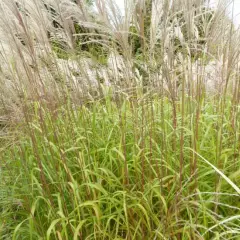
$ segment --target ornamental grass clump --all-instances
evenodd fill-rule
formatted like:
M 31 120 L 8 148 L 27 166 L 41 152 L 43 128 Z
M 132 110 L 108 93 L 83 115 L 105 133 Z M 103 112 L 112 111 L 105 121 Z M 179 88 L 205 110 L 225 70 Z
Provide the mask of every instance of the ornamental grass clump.
M 150 97 L 138 92 L 131 99 L 121 95 L 116 103 L 111 96 L 75 108 L 71 105 L 63 106 L 53 113 L 36 101 L 27 112 L 27 121 L 22 134 L 15 137 L 14 144 L 1 151 L 2 166 L 1 171 L 1 238 L 6 239 L 83 239 L 178 239 L 194 239 L 237 238 L 239 234 L 240 192 L 239 185 L 238 154 L 232 143 L 235 142 L 230 119 L 231 101 L 227 101 L 226 112 L 230 113 L 224 115 L 222 131 L 216 123 L 219 117 L 215 111 L 212 99 L 206 99 L 202 106 L 204 110 L 198 120 L 198 143 L 196 139 L 193 117 L 198 108 L 194 107 L 185 114 L 185 126 L 179 125 L 174 129 L 172 122 L 172 106 L 167 98 L 161 99 L 155 94 Z M 219 148 L 219 131 L 225 132 L 222 136 L 220 158 L 216 158 L 216 152 Z M 181 123 L 182 111 L 178 111 L 176 118 Z M 182 109 L 182 100 L 177 106 Z M 188 99 L 190 105 L 195 103 Z
M 213 8 L 208 1 L 198 0 L 137 0 L 125 2 L 125 10 L 121 11 L 114 0 L 87 1 L 57 0 L 2 0 L 0 4 L 0 196 L 0 239 L 24 239 L 29 240 L 76 239 L 178 239 L 239 239 L 240 233 L 240 159 L 239 106 L 240 100 L 239 69 L 239 31 L 228 16 L 230 2 L 222 0 Z

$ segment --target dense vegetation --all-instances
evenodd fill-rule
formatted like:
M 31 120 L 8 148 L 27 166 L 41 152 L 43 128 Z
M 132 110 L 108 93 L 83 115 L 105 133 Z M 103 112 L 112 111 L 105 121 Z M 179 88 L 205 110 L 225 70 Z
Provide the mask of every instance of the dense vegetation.
M 221 1 L 216 9 L 211 9 L 203 0 L 163 0 L 127 1 L 124 17 L 112 0 L 91 1 L 53 0 L 34 1 L 30 0 L 3 0 L 0 6 L 1 19 L 0 26 L 1 39 L 0 78 L 0 239 L 36 240 L 41 239 L 105 239 L 239 239 L 240 233 L 240 112 L 239 56 L 240 52 L 239 32 L 226 15 L 228 1 Z

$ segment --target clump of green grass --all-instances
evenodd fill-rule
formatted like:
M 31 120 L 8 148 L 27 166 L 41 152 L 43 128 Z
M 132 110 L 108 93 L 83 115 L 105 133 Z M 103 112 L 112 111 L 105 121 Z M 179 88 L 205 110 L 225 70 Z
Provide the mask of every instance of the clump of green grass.
M 240 158 L 239 117 L 240 88 L 239 81 L 239 32 L 226 14 L 229 1 L 222 0 L 215 9 L 209 8 L 208 1 L 184 0 L 146 0 L 126 1 L 124 17 L 113 0 L 86 1 L 56 0 L 31 1 L 2 0 L 0 7 L 1 16 L 0 27 L 1 41 L 0 96 L 1 100 L 0 113 L 0 239 L 191 239 L 239 239 L 240 232 L 239 223 L 240 215 L 239 162 Z M 11 128 L 13 122 L 18 128 Z
M 186 107 L 188 102 L 192 108 L 185 109 L 184 126 L 178 124 L 175 129 L 172 120 L 173 116 L 172 105 L 168 99 L 155 94 L 145 95 L 138 92 L 133 96 L 118 97 L 115 101 L 110 94 L 103 99 L 79 106 L 68 104 L 54 111 L 50 110 L 40 102 L 33 103 L 26 113 L 26 123 L 23 127 L 23 133 L 11 146 L 0 152 L 2 161 L 1 171 L 0 224 L 0 239 L 147 239 L 238 239 L 240 233 L 239 224 L 240 219 L 239 182 L 239 147 L 233 148 L 236 137 L 232 132 L 230 118 L 231 102 L 227 100 L 222 125 L 221 154 L 216 158 L 220 134 L 218 123 L 219 115 L 215 111 L 216 106 L 210 98 L 205 99 L 198 122 L 198 141 L 195 147 L 195 121 L 193 120 L 197 110 L 197 104 L 192 100 L 186 97 L 185 102 L 177 101 L 177 123 L 182 123 L 182 102 Z M 183 134 L 184 144 L 182 145 L 181 134 Z M 180 163 L 182 157 L 182 170 Z

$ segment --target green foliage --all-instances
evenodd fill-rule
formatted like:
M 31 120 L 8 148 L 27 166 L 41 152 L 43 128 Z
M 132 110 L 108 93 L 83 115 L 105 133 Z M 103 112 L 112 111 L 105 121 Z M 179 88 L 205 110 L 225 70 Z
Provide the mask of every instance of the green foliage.
M 105 46 L 101 44 L 101 37 L 98 36 L 96 31 L 94 31 L 94 36 L 91 35 L 88 29 L 85 28 L 80 26 L 79 24 L 75 23 L 74 25 L 76 37 L 74 37 L 74 49 L 70 49 L 67 45 L 67 44 L 63 42 L 59 42 L 58 40 L 51 40 L 51 45 L 53 50 L 57 55 L 58 58 L 63 59 L 69 59 L 69 57 L 71 57 L 73 53 L 76 55 L 86 55 L 90 57 L 94 60 L 101 64 L 106 64 L 108 56 L 108 50 Z
M 141 42 L 140 37 L 137 31 L 135 26 L 131 25 L 133 26 L 130 26 L 130 31 L 129 29 L 130 34 L 129 39 L 130 45 L 132 46 L 132 50 L 134 55 L 136 58 L 141 57 L 142 53 Z
M 235 227 L 239 225 L 240 204 L 239 196 L 234 185 L 239 183 L 239 171 L 236 167 L 239 163 L 239 155 L 235 156 L 234 144 L 235 138 L 232 134 L 230 115 L 225 115 L 223 121 L 221 155 L 216 159 L 219 129 L 215 123 L 220 121 L 212 99 L 205 99 L 202 113 L 198 125 L 198 141 L 196 147 L 198 154 L 197 172 L 193 172 L 194 151 L 192 148 L 195 136 L 195 123 L 191 120 L 197 111 L 196 103 L 187 98 L 185 104 L 191 106 L 185 117 L 184 134 L 184 161 L 182 185 L 179 185 L 179 158 L 181 153 L 180 137 L 182 126 L 174 128 L 172 124 L 172 105 L 167 98 L 161 100 L 158 96 L 144 97 L 139 91 L 136 98 L 114 102 L 110 95 L 103 100 L 89 103 L 88 107 L 84 106 L 74 109 L 69 104 L 53 112 L 36 102 L 28 111 L 29 119 L 28 126 L 24 130 L 24 136 L 20 136 L 17 143 L 0 152 L 3 161 L 1 177 L 0 219 L 0 233 L 3 239 L 43 239 L 192 239 L 214 239 L 221 235 L 229 239 L 239 236 L 239 230 Z M 230 112 L 231 105 L 229 101 L 226 106 L 226 112 Z M 182 118 L 181 111 L 177 111 L 178 122 Z M 217 173 L 212 165 L 218 167 Z M 173 141 L 177 145 L 173 149 Z
M 75 40 L 76 42 L 76 50 L 82 53 L 84 53 L 91 56 L 93 59 L 102 64 L 106 64 L 108 56 L 108 49 L 102 43 L 101 45 L 102 39 L 101 35 L 100 37 L 100 32 L 96 30 L 91 30 L 81 26 L 76 23 L 74 24 L 75 32 L 77 35 Z M 91 33 L 93 34 L 95 35 L 91 35 Z
M 240 170 L 240 122 L 239 115 L 240 90 L 238 68 L 238 33 L 229 42 L 230 31 L 216 25 L 214 36 L 221 36 L 215 63 L 224 63 L 216 71 L 221 73 L 218 89 L 208 94 L 205 76 L 209 73 L 204 66 L 209 58 L 203 49 L 207 40 L 206 24 L 212 20 L 213 12 L 201 8 L 199 16 L 195 12 L 191 20 L 198 33 L 197 38 L 188 27 L 183 10 L 167 14 L 166 26 L 160 26 L 166 45 L 159 40 L 150 50 L 150 33 L 152 1 L 145 0 L 146 8 L 138 10 L 122 26 L 120 21 L 112 26 L 114 17 L 109 13 L 99 13 L 99 19 L 106 19 L 94 29 L 96 19 L 89 12 L 88 19 L 92 28 L 83 27 L 84 18 L 77 21 L 69 9 L 46 7 L 52 17 L 48 23 L 56 28 L 56 34 L 49 33 L 50 44 L 56 55 L 52 56 L 39 36 L 33 34 L 36 23 L 45 26 L 40 15 L 22 9 L 23 18 L 13 10 L 14 22 L 3 16 L 3 33 L 9 26 L 9 43 L 3 40 L 3 47 L 8 46 L 7 50 L 2 52 L 2 61 L 7 70 L 2 69 L 1 99 L 17 126 L 8 129 L 9 124 L 0 126 L 0 239 L 39 240 L 62 239 L 67 240 L 86 239 L 137 239 L 171 240 L 182 239 L 239 239 L 240 203 Z M 81 57 L 87 55 L 100 64 L 107 64 L 109 49 L 113 52 L 117 49 L 123 57 L 118 66 L 108 72 L 107 68 L 99 69 Z M 73 65 L 63 63 L 66 71 L 51 66 L 52 62 L 58 63 L 59 58 L 67 59 L 71 58 Z M 183 40 L 173 35 L 175 20 L 183 34 Z M 132 47 L 132 55 L 124 38 L 126 33 L 115 29 L 130 30 L 129 43 Z M 70 42 L 61 41 L 61 30 L 71 37 Z M 97 83 L 88 77 L 90 68 L 96 72 Z M 18 41 L 22 38 L 11 33 L 16 31 L 24 34 L 21 49 Z M 58 15 L 68 16 L 69 22 L 58 21 Z M 227 90 L 228 84 L 232 87 L 229 96 Z M 197 58 L 201 58 L 198 64 L 192 64 Z M 39 32 L 48 32 L 49 28 L 44 28 Z M 105 80 L 112 86 L 104 87 Z M 77 4 L 82 1 L 72 0 Z M 132 17 L 136 22 L 129 22 Z M 130 24 L 130 29 L 123 29 Z M 195 76 L 195 66 L 198 70 Z M 101 69 L 104 75 L 100 77 Z
M 70 54 L 69 55 L 69 51 L 66 46 L 66 43 L 61 43 L 57 40 L 51 40 L 51 43 L 52 49 L 56 54 L 59 59 L 68 59 Z

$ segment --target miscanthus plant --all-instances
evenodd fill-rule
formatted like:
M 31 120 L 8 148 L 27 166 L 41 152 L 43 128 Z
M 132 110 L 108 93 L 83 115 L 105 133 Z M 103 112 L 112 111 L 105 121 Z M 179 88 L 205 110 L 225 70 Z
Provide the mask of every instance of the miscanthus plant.
M 125 10 L 123 14 L 113 0 L 86 1 L 56 0 L 2 0 L 0 4 L 0 149 L 0 239 L 202 239 L 239 239 L 240 202 L 239 115 L 240 88 L 239 81 L 239 31 L 228 16 L 230 1 L 220 1 L 215 8 L 211 8 L 209 1 L 197 0 L 141 0 L 125 1 Z
M 173 117 L 171 104 L 167 98 L 160 100 L 157 94 L 149 97 L 139 92 L 127 100 L 125 96 L 119 96 L 119 101 L 113 101 L 111 94 L 100 101 L 95 101 L 73 109 L 70 104 L 53 113 L 36 102 L 28 111 L 27 122 L 22 135 L 17 137 L 14 144 L 0 153 L 3 161 L 1 176 L 1 239 L 28 239 L 238 239 L 240 232 L 239 226 L 240 214 L 239 161 L 239 146 L 234 145 L 239 137 L 239 132 L 233 133 L 231 122 L 231 102 L 227 100 L 225 113 L 222 124 L 222 131 L 218 126 L 218 115 L 215 111 L 216 106 L 211 99 L 206 99 L 202 106 L 202 111 L 197 123 L 198 136 L 195 132 L 196 125 L 194 117 L 198 108 L 194 101 L 185 100 L 194 106 L 185 114 L 185 125 L 174 128 L 171 120 Z M 176 119 L 182 121 L 181 111 L 177 111 Z M 221 153 L 217 154 L 219 150 L 219 140 L 221 136 Z M 180 101 L 177 107 L 184 108 Z

